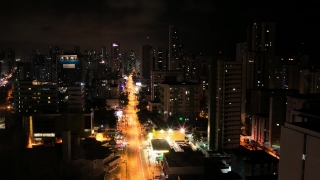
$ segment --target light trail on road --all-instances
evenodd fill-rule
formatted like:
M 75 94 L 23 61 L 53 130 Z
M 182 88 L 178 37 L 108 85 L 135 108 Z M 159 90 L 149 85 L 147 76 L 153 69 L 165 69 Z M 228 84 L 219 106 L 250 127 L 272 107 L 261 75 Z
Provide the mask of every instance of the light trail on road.
M 124 108 L 124 114 L 126 114 L 127 118 L 124 124 L 128 123 L 129 124 L 125 125 L 126 139 L 129 144 L 126 148 L 124 157 L 127 161 L 126 173 L 128 172 L 126 178 L 132 180 L 146 180 L 144 168 L 140 151 L 141 145 L 141 140 L 140 142 L 141 135 L 140 128 L 137 115 L 136 114 L 136 104 L 137 106 L 138 102 L 136 99 L 134 89 L 135 91 L 135 86 L 133 81 L 132 79 L 132 75 L 130 75 L 127 80 L 126 85 L 126 91 L 129 92 L 128 98 L 129 100 L 128 106 Z

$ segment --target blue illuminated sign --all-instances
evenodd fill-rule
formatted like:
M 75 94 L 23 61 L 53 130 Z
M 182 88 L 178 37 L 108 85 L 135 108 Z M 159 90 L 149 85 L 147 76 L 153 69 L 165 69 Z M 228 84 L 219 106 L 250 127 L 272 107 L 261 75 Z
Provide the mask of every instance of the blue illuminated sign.
M 80 64 L 80 62 L 77 58 L 76 60 L 59 60 L 59 64 Z

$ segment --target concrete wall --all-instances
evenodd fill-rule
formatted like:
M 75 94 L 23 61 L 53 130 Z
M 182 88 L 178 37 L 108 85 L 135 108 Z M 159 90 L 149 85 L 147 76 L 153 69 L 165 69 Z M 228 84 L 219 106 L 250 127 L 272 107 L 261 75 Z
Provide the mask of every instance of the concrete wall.
M 93 161 L 92 160 L 92 165 L 93 169 L 102 169 L 103 171 L 103 160 L 101 159 L 97 159 Z
M 281 127 L 281 155 L 279 169 L 279 180 L 301 180 L 302 174 L 302 169 L 303 161 L 302 159 L 304 143 L 304 134 L 290 129 L 285 127 Z
M 319 169 L 320 165 L 320 153 L 319 155 L 320 149 L 320 139 L 312 136 L 307 136 L 306 142 L 306 146 L 305 169 L 304 179 L 307 180 L 315 180 L 320 179 L 320 173 Z

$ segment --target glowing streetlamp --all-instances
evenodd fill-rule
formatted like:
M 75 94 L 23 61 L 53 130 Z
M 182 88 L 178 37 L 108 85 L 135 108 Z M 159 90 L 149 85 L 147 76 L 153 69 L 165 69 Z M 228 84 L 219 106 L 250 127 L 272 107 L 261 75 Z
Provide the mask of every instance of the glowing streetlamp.
M 181 127 L 180 132 L 184 132 L 183 133 L 186 131 L 184 130 L 186 129 L 182 128 Z

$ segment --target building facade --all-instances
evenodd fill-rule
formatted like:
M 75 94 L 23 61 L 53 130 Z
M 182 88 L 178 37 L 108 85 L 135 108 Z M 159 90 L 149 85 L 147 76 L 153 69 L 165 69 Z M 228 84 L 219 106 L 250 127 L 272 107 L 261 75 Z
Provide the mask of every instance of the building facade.
M 16 80 L 14 83 L 14 108 L 17 113 L 43 113 L 47 112 L 54 113 L 60 112 L 58 110 L 58 87 L 57 83 L 47 82 L 42 82 L 34 80 L 35 81 L 26 81 Z
M 160 98 L 160 105 L 159 110 L 160 116 L 162 120 L 167 121 L 170 116 L 178 117 L 179 120 L 183 121 L 187 121 L 196 118 L 200 111 L 199 108 L 200 99 L 199 98 L 199 92 L 200 88 L 199 84 L 194 83 L 180 82 L 175 82 L 169 83 L 163 82 L 165 83 L 159 84 Z

